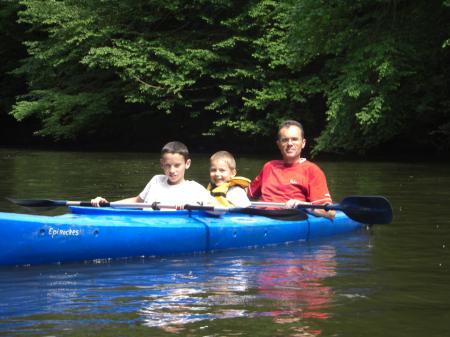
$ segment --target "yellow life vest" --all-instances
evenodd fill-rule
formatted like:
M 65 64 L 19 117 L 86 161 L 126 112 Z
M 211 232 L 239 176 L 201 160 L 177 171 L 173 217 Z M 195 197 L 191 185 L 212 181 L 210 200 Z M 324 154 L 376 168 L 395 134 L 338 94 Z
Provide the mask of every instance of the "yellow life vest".
M 226 197 L 228 191 L 231 187 L 235 186 L 239 186 L 243 188 L 248 187 L 251 181 L 250 179 L 243 177 L 237 176 L 232 178 L 229 182 L 224 183 L 220 186 L 216 186 L 210 182 L 207 188 L 210 192 L 213 197 L 222 205 L 226 207 L 232 207 L 234 206 Z

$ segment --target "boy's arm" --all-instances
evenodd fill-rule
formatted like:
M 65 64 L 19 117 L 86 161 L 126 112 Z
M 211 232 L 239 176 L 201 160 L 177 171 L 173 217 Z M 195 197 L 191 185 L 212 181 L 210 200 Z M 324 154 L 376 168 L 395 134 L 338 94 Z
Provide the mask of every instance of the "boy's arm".
M 107 199 L 100 196 L 97 197 L 91 200 L 91 202 L 92 206 L 99 207 L 109 202 Z M 137 195 L 136 197 L 134 197 L 123 199 L 115 202 L 119 203 L 141 203 L 145 201 Z
M 191 204 L 192 203 L 196 204 L 197 203 L 205 205 L 209 205 L 218 206 L 220 205 L 217 201 L 206 188 L 197 182 L 190 179 L 189 184 L 189 188 L 187 191 L 188 195 L 186 195 L 185 199 L 187 200 L 191 200 Z
M 128 198 L 116 201 L 118 203 L 141 203 L 145 201 L 138 195 L 138 196 Z
M 247 207 L 251 206 L 251 203 L 247 196 L 246 192 L 245 191 L 242 187 L 236 186 L 232 186 L 229 190 L 226 196 L 226 197 L 230 203 L 231 202 L 235 207 Z

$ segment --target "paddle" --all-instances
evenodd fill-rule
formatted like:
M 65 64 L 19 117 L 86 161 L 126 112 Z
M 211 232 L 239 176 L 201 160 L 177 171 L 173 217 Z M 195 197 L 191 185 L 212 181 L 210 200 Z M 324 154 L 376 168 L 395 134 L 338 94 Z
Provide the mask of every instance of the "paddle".
M 266 216 L 283 220 L 304 220 L 308 217 L 301 209 L 314 209 L 335 210 L 342 211 L 350 218 L 358 222 L 369 224 L 387 224 L 391 223 L 393 217 L 391 205 L 387 199 L 381 196 L 350 196 L 343 199 L 341 203 L 324 205 L 301 204 L 295 209 L 272 210 L 251 208 L 231 208 L 207 206 L 185 205 L 185 209 L 247 214 Z M 27 207 L 42 207 L 46 208 L 64 206 L 83 206 L 92 207 L 91 202 L 41 199 L 13 199 L 7 198 L 12 202 L 19 205 Z M 124 204 L 124 203 L 111 202 L 103 205 L 103 207 L 126 208 L 177 208 L 173 205 L 158 205 L 139 203 Z M 252 202 L 252 206 L 279 207 L 286 207 L 285 203 L 261 202 Z M 295 219 L 296 213 L 299 218 Z
M 302 204 L 297 206 L 297 209 L 318 209 L 342 211 L 344 213 L 350 218 L 358 222 L 369 224 L 388 224 L 392 222 L 393 215 L 391 206 L 389 202 L 385 197 L 379 196 L 350 196 L 343 199 L 340 203 L 324 205 Z M 257 202 L 252 202 L 252 205 L 256 206 L 277 207 L 286 207 L 285 203 Z
M 307 214 L 301 210 L 293 209 L 282 209 L 274 210 L 251 208 L 229 208 L 217 206 L 187 205 L 183 205 L 185 210 L 197 210 L 221 213 L 226 213 L 243 214 L 263 216 L 279 220 L 293 221 L 304 220 L 308 218 Z M 75 206 L 94 207 L 89 201 L 72 201 L 62 200 L 40 199 L 20 199 L 6 198 L 10 201 L 20 206 L 40 208 L 47 210 L 53 208 L 65 206 Z M 167 205 L 156 203 L 151 204 L 145 203 L 126 203 L 110 202 L 101 205 L 101 207 L 124 208 L 151 208 L 155 210 L 160 209 L 177 209 L 177 205 Z

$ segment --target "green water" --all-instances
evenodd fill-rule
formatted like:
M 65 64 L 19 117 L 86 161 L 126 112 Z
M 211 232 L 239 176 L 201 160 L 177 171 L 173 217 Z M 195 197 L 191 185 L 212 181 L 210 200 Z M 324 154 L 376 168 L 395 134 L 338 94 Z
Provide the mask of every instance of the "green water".
M 337 201 L 348 195 L 384 195 L 392 202 L 395 218 L 391 225 L 373 227 L 369 232 L 357 233 L 353 236 L 316 243 L 249 251 L 239 251 L 200 256 L 136 261 L 115 261 L 99 264 L 74 264 L 0 269 L 0 336 L 166 336 L 175 334 L 187 336 L 450 336 L 450 165 L 434 163 L 346 162 L 318 162 L 327 174 L 333 198 Z M 137 195 L 153 174 L 160 174 L 158 154 L 136 153 L 90 153 L 33 151 L 0 149 L 0 211 L 21 212 L 25 210 L 8 202 L 4 197 L 85 200 L 101 195 L 111 200 Z M 208 178 L 208 155 L 193 155 L 193 164 L 186 177 L 206 185 Z M 239 174 L 253 178 L 267 158 L 237 156 Z M 53 213 L 65 212 L 61 208 Z

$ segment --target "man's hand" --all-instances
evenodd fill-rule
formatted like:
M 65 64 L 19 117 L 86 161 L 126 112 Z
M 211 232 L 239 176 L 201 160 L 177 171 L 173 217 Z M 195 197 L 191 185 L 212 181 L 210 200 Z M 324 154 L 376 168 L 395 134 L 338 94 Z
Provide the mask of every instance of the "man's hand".
M 336 212 L 333 210 L 327 211 L 323 209 L 308 209 L 309 212 L 317 216 L 325 217 L 330 219 L 334 219 Z M 290 208 L 295 208 L 299 206 L 300 205 L 312 205 L 312 203 L 298 200 L 296 199 L 291 199 L 286 202 L 286 206 Z
M 290 208 L 295 208 L 300 205 L 311 205 L 311 203 L 303 201 L 302 201 L 295 199 L 291 199 L 286 202 L 286 206 Z

